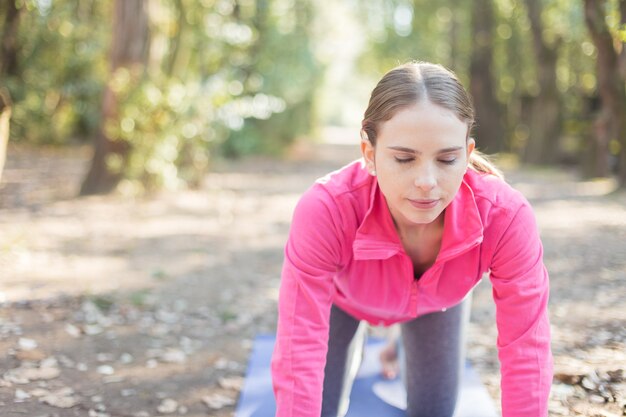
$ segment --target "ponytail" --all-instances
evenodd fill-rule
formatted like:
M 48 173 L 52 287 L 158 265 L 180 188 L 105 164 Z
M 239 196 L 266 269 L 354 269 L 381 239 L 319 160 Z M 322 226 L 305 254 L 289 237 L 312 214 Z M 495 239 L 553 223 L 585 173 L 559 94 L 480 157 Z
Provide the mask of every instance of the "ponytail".
M 470 168 L 477 172 L 482 173 L 490 174 L 495 176 L 501 179 L 505 179 L 503 173 L 491 162 L 487 156 L 478 150 L 474 150 L 471 154 L 469 160 L 469 164 Z

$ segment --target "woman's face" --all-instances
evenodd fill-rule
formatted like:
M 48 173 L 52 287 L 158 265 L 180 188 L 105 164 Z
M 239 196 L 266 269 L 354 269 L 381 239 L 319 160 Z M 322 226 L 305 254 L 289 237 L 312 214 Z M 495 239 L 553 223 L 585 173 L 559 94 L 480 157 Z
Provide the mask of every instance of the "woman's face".
M 425 101 L 399 111 L 389 120 L 380 124 L 375 148 L 366 139 L 362 143 L 362 151 L 370 172 L 375 170 L 380 188 L 387 201 L 392 216 L 397 226 L 401 228 L 427 224 L 436 220 L 456 195 L 468 166 L 469 156 L 474 148 L 474 139 L 467 139 L 468 125 L 457 118 L 453 112 Z

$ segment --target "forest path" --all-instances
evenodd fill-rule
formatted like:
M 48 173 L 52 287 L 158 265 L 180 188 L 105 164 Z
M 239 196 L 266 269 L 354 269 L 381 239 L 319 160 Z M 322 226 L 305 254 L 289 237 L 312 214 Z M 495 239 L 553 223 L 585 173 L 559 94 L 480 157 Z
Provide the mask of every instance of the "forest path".
M 8 352 L 0 358 L 0 407 L 3 416 L 147 416 L 165 414 L 196 416 L 231 416 L 253 336 L 275 330 L 275 310 L 283 247 L 296 199 L 316 178 L 358 156 L 358 146 L 336 143 L 295 146 L 287 160 L 252 158 L 216 166 L 199 191 L 164 192 L 140 200 L 117 195 L 74 198 L 89 159 L 87 149 L 57 151 L 11 147 L 0 195 L 0 352 Z M 545 248 L 545 261 L 552 278 L 551 317 L 554 336 L 553 345 L 558 380 L 553 387 L 551 415 L 620 416 L 626 400 L 624 381 L 626 362 L 626 320 L 623 313 L 626 290 L 626 193 L 610 193 L 615 184 L 608 180 L 583 182 L 566 170 L 506 170 L 508 180 L 528 197 L 535 209 Z M 499 396 L 493 301 L 487 279 L 475 289 L 468 353 L 495 399 Z

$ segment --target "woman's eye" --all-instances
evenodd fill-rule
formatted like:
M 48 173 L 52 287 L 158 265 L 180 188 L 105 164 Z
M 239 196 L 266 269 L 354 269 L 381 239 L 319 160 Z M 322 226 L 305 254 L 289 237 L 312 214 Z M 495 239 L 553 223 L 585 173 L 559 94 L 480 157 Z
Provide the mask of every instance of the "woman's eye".
M 452 158 L 454 159 L 449 159 L 439 160 L 439 162 L 450 165 L 454 164 L 456 162 L 456 158 Z
M 395 160 L 399 163 L 407 163 L 413 161 L 414 158 L 402 158 L 394 157 Z

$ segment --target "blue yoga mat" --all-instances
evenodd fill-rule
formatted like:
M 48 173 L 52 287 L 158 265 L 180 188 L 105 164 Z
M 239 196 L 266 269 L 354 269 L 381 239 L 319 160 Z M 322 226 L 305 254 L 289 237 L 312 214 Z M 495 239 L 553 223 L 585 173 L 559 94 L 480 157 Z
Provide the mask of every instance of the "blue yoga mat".
M 384 340 L 369 338 L 365 349 L 364 358 L 353 386 L 350 399 L 350 407 L 346 417 L 405 417 L 404 411 L 406 394 L 400 379 L 388 381 L 380 376 L 379 352 L 385 344 Z M 275 402 L 271 383 L 270 362 L 275 340 L 274 336 L 263 335 L 256 337 L 244 384 L 235 413 L 235 417 L 275 417 Z M 484 386 L 468 362 L 464 372 L 455 417 L 497 417 L 493 402 Z

